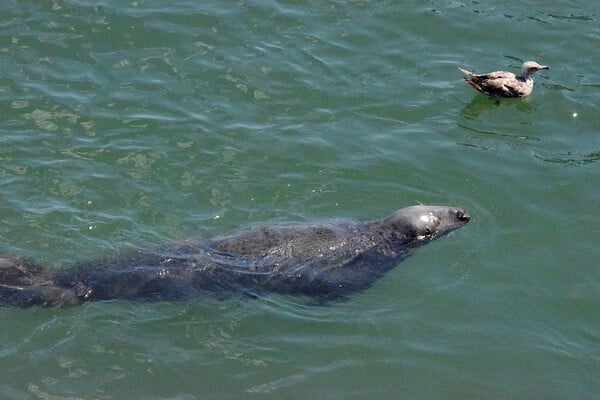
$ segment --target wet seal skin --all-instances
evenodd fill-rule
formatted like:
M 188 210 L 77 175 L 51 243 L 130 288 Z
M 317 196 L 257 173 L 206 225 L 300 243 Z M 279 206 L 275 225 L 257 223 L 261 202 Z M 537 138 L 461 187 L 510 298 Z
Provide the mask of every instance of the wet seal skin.
M 459 207 L 418 205 L 401 209 L 384 218 L 372 221 L 341 220 L 300 224 L 266 225 L 239 230 L 215 238 L 186 240 L 126 253 L 107 259 L 85 262 L 64 270 L 51 270 L 20 257 L 0 258 L 0 305 L 27 307 L 32 306 L 68 306 L 81 304 L 87 301 L 115 299 L 149 301 L 166 301 L 194 299 L 209 296 L 224 298 L 234 295 L 259 296 L 270 293 L 310 297 L 319 302 L 342 300 L 369 287 L 372 283 L 397 265 L 415 249 L 451 231 L 462 227 L 471 220 L 468 212 Z

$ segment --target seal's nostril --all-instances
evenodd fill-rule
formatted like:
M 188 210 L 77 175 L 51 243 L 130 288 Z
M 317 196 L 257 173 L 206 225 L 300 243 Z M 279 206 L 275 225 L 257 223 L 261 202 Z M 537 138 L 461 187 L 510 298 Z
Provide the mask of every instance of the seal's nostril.
M 464 210 L 457 210 L 456 214 L 457 218 L 461 221 L 468 222 L 470 219 L 470 215 Z

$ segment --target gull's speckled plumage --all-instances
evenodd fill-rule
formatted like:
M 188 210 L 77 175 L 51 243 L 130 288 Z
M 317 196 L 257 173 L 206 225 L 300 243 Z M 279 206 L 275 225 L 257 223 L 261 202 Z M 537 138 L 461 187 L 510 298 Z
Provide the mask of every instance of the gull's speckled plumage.
M 466 76 L 464 80 L 477 90 L 485 94 L 497 97 L 523 97 L 528 96 L 532 93 L 534 81 L 534 75 L 538 70 L 549 69 L 548 66 L 541 65 L 533 61 L 527 61 L 522 65 L 521 75 L 517 75 L 513 73 L 505 71 L 497 71 L 484 74 L 476 74 L 459 67 L 457 68 Z

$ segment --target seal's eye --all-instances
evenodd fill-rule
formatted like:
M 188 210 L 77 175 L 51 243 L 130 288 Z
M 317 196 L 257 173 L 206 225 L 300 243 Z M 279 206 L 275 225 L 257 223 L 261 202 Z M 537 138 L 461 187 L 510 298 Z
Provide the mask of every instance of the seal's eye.
M 437 231 L 437 227 L 438 227 L 440 223 L 440 219 L 432 213 L 428 213 L 422 216 L 418 219 L 423 223 L 420 228 L 421 234 L 421 238 L 424 239 L 425 237 L 434 235 Z

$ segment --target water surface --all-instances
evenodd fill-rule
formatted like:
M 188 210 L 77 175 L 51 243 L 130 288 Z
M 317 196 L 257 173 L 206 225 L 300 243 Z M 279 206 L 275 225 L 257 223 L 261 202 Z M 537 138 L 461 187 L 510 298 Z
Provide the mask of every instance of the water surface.
M 598 399 L 600 368 L 599 172 L 600 148 L 599 6 L 597 2 L 479 2 L 303 1 L 177 2 L 5 1 L 0 7 L 0 254 L 25 256 L 56 269 L 121 250 L 195 236 L 207 237 L 262 222 L 310 221 L 331 218 L 378 218 L 404 206 L 420 203 L 455 204 L 468 208 L 473 218 L 467 227 L 418 251 L 370 289 L 343 303 L 320 308 L 301 299 L 282 297 L 170 303 L 101 302 L 68 309 L 0 309 L 0 397 L 8 399 L 175 399 L 272 398 L 379 399 L 383 398 L 446 399 L 485 398 Z M 500 69 L 516 70 L 529 58 L 552 67 L 538 75 L 532 98 L 495 103 L 461 82 L 458 65 L 479 72 Z

